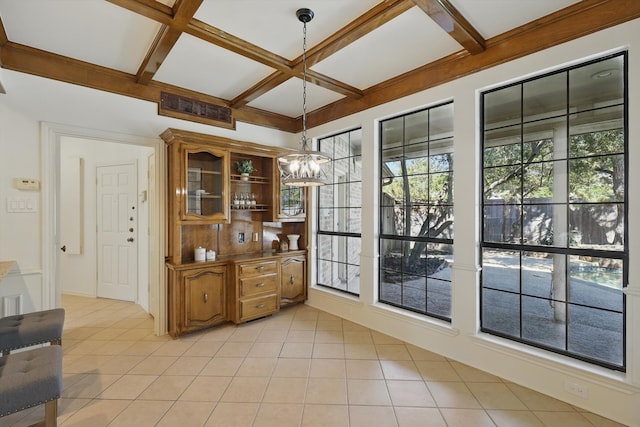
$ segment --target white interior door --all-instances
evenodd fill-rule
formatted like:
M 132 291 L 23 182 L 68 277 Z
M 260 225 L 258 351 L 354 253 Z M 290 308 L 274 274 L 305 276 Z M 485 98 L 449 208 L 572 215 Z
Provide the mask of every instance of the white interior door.
M 97 257 L 98 273 L 97 296 L 107 298 L 130 301 L 135 301 L 137 293 L 138 261 L 137 238 L 138 231 L 137 198 L 137 169 L 136 164 L 117 164 L 119 165 L 97 166 Z

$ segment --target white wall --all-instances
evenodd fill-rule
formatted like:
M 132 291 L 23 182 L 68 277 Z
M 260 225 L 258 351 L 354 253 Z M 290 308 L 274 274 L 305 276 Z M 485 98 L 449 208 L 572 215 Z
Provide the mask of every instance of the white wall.
M 37 123 L 6 106 L 0 102 L 0 260 L 12 260 L 17 262 L 16 266 L 0 284 L 0 297 L 11 295 L 23 295 L 23 311 L 34 311 L 44 306 L 46 297 L 42 289 L 42 276 L 40 222 L 40 191 L 30 191 L 18 190 L 13 187 L 13 178 L 21 177 L 40 179 L 39 134 Z M 35 197 L 38 204 L 38 213 L 7 213 L 7 198 Z
M 630 281 L 627 296 L 627 374 L 608 370 L 549 352 L 479 333 L 479 267 L 478 263 L 479 231 L 479 140 L 478 93 L 485 89 L 623 49 L 629 50 L 629 157 L 631 166 L 640 164 L 640 147 L 637 143 L 640 137 L 640 107 L 636 102 L 640 96 L 640 19 L 622 25 L 455 81 L 312 129 L 309 133 L 315 138 L 362 126 L 363 152 L 363 185 L 363 208 L 361 268 L 361 294 L 359 299 L 337 294 L 325 288 L 311 287 L 308 304 L 433 351 L 629 425 L 640 426 L 640 264 L 640 225 L 636 219 L 640 213 L 640 167 L 631 167 L 629 173 L 629 191 Z M 455 242 L 454 247 L 452 324 L 445 323 L 376 303 L 378 256 L 377 246 L 378 214 L 378 123 L 380 119 L 450 100 L 454 101 L 455 163 Z M 579 383 L 588 388 L 588 398 L 577 397 L 565 391 L 566 381 Z M 315 283 L 315 265 L 311 263 L 311 278 Z

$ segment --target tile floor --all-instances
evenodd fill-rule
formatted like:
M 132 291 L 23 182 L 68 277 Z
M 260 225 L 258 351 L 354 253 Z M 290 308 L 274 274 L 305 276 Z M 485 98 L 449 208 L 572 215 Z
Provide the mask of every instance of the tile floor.
M 64 336 L 64 390 L 59 406 L 59 427 L 131 426 L 196 427 L 274 426 L 429 427 L 608 427 L 621 425 L 575 407 L 318 310 L 302 305 L 286 308 L 276 315 L 240 326 L 222 325 L 175 340 L 153 336 L 151 318 L 136 305 L 131 303 L 64 295 L 62 300 L 66 313 Z M 0 426 L 27 426 L 43 418 L 43 406 L 0 418 Z

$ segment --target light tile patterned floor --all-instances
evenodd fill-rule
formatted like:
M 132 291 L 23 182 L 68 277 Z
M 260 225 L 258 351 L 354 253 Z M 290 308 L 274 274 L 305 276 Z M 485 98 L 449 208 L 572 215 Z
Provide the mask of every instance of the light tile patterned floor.
M 62 300 L 66 313 L 64 337 L 64 389 L 59 408 L 59 426 L 64 427 L 98 427 L 102 426 L 225 427 L 245 426 L 400 427 L 610 427 L 621 425 L 567 404 L 326 313 L 301 305 L 286 308 L 276 315 L 240 326 L 222 325 L 175 340 L 153 336 L 151 318 L 135 304 L 117 301 L 64 295 Z M 45 410 L 40 407 L 0 418 L 0 426 L 27 426 L 42 419 Z

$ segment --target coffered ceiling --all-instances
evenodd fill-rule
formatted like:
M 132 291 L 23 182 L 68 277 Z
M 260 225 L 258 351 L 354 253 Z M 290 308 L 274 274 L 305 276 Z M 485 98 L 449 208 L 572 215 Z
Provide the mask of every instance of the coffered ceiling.
M 160 114 L 223 127 L 233 127 L 236 120 L 293 132 L 301 130 L 303 25 L 296 17 L 297 8 L 311 8 L 316 16 L 307 26 L 307 51 L 308 79 L 306 103 L 310 127 L 455 79 L 467 74 L 639 17 L 640 1 L 631 0 L 303 0 L 0 0 L 0 63 L 1 67 L 158 103 Z

